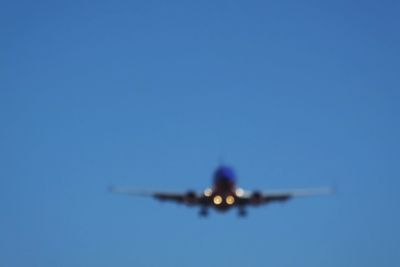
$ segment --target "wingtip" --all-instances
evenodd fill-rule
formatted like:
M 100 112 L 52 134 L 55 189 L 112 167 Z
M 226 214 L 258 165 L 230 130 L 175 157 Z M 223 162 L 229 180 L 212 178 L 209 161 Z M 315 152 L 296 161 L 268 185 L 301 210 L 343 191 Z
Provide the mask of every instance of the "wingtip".
M 330 194 L 336 194 L 338 192 L 337 187 L 338 186 L 331 186 L 330 189 Z
M 333 187 L 327 187 L 319 189 L 319 193 L 322 194 L 330 195 L 335 193 L 335 188 Z M 317 191 L 318 193 L 318 190 Z
M 110 184 L 107 188 L 107 192 L 111 192 L 111 193 L 115 192 L 115 186 L 111 185 Z

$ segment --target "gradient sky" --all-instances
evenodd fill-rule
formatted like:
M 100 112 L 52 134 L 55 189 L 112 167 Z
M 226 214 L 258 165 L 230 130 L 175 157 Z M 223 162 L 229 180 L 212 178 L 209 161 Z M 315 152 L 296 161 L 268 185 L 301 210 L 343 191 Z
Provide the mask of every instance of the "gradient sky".
M 16 1 L 0 2 L 0 212 L 0 265 L 13 267 L 162 266 L 326 266 L 400 266 L 399 204 L 400 170 L 400 79 L 400 4 L 395 1 L 122 1 Z M 164 190 L 201 190 L 211 184 L 211 174 L 221 158 L 236 169 L 241 187 L 249 189 L 266 189 L 335 185 L 339 191 L 333 196 L 309 198 L 249 210 L 249 218 L 239 220 L 235 210 L 225 214 L 212 213 L 208 219 L 198 218 L 198 210 L 150 199 L 113 195 L 105 191 L 109 184 Z

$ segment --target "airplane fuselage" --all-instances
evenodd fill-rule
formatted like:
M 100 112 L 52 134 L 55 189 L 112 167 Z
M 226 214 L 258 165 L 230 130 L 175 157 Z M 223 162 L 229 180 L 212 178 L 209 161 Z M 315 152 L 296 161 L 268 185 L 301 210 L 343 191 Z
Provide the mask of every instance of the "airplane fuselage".
M 231 168 L 225 166 L 221 166 L 214 171 L 213 184 L 212 188 L 207 188 L 203 193 L 206 198 L 211 200 L 210 202 L 215 209 L 219 211 L 226 211 L 234 206 L 238 204 L 237 201 L 239 196 L 243 195 L 243 190 L 236 186 L 236 176 L 234 172 Z

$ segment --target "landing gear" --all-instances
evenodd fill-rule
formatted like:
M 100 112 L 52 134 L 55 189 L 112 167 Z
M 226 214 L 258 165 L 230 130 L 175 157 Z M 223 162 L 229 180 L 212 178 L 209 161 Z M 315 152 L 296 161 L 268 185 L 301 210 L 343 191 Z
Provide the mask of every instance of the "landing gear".
M 246 217 L 247 215 L 247 210 L 246 212 L 245 208 L 241 207 L 239 209 L 238 216 L 241 217 Z
M 199 216 L 202 217 L 207 217 L 209 213 L 207 208 L 203 207 L 202 207 L 199 213 Z

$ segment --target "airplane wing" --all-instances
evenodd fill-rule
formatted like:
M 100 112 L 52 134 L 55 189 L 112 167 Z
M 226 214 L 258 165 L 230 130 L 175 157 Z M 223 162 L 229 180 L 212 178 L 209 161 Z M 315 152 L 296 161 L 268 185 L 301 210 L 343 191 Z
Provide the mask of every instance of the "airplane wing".
M 297 197 L 306 197 L 311 196 L 324 195 L 333 193 L 333 188 L 324 187 L 322 188 L 295 189 L 291 190 L 280 190 L 265 192 L 260 192 L 256 191 L 252 192 L 248 192 L 243 196 L 239 200 L 240 204 L 249 205 L 253 205 L 268 204 L 274 202 L 284 202 L 292 198 Z
M 140 190 L 132 188 L 116 187 L 109 187 L 109 192 L 115 193 L 136 196 L 146 196 L 153 197 L 159 200 L 164 201 L 171 201 L 179 203 L 188 204 L 196 204 L 200 202 L 201 195 L 199 195 L 192 191 L 184 192 L 185 193 L 179 192 L 164 192 L 144 190 Z

